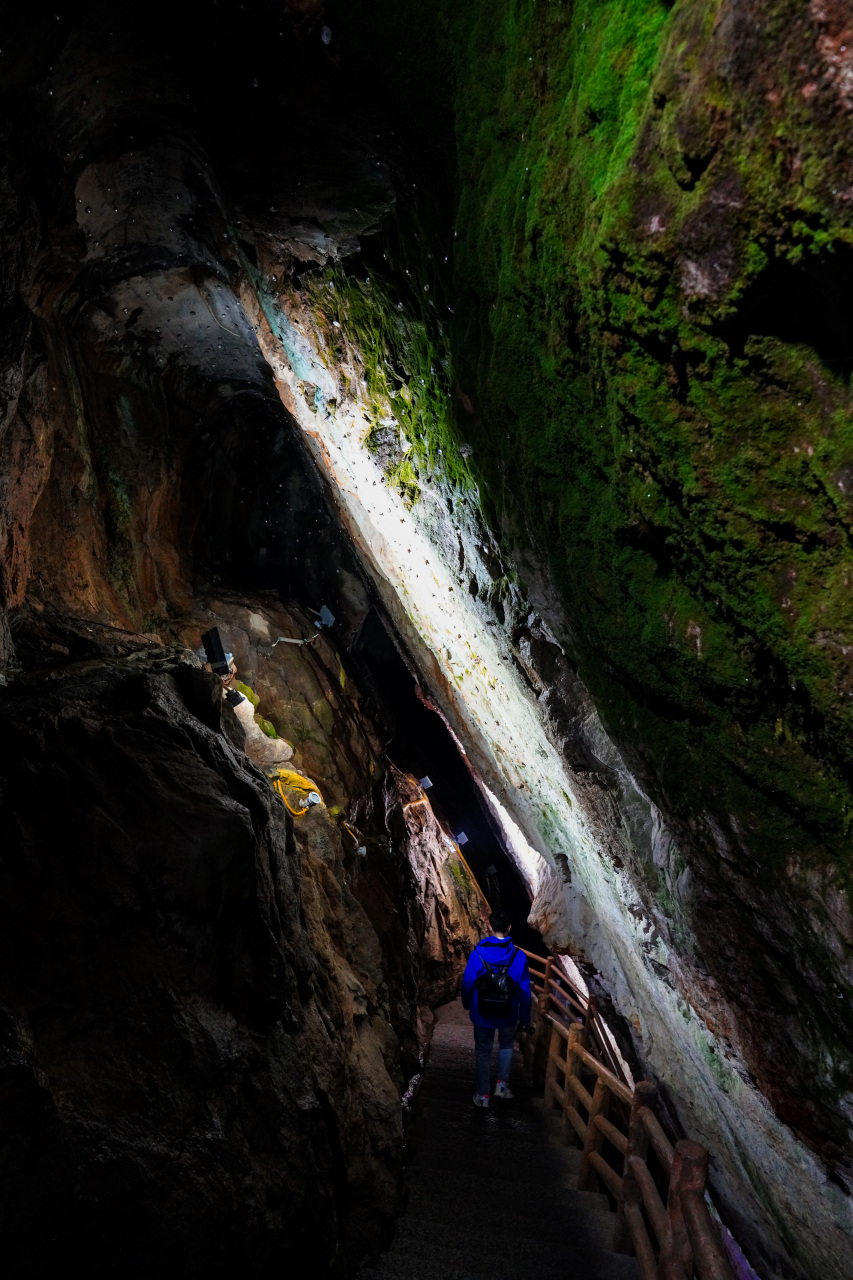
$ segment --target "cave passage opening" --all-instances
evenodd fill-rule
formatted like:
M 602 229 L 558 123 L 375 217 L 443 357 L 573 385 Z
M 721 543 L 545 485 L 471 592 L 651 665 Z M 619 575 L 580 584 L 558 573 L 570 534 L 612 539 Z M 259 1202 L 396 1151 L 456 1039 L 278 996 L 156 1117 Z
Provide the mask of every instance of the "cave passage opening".
M 531 905 L 530 893 L 501 837 L 478 784 L 455 739 L 439 713 L 428 706 L 418 692 L 418 682 L 396 646 L 376 609 L 367 615 L 353 648 L 369 673 L 370 681 L 387 715 L 389 738 L 385 751 L 393 766 L 420 779 L 428 777 L 432 783 L 427 796 L 438 821 L 457 837 L 463 831 L 468 839 L 461 851 L 492 909 L 499 905 L 511 913 L 513 939 L 520 947 L 545 957 L 548 952 L 540 933 L 527 924 Z

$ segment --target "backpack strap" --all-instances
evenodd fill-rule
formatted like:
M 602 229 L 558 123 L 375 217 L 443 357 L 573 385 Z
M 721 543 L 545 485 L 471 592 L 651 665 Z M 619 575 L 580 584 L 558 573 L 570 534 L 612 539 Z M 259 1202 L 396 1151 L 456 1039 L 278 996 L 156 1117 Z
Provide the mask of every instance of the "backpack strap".
M 492 971 L 505 965 L 508 973 L 519 951 L 519 950 L 514 944 L 512 953 L 508 961 L 503 961 L 498 964 L 487 960 L 480 949 L 482 944 L 478 943 L 475 949 L 480 955 L 481 962 L 484 966 L 486 972 Z

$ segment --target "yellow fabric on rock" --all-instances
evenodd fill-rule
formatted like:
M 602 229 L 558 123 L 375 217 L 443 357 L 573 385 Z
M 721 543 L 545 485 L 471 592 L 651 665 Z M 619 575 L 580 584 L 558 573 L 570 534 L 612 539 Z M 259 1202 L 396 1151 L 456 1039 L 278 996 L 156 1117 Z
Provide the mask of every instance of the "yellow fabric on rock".
M 272 786 L 290 812 L 296 817 L 301 817 L 311 807 L 307 802 L 307 796 L 313 791 L 319 796 L 322 804 L 322 795 L 316 784 L 311 780 L 292 770 L 284 769 L 278 769 L 269 775 Z M 296 796 L 291 796 L 297 803 L 301 801 L 304 806 L 300 809 L 294 809 L 289 802 L 288 791 L 296 792 Z

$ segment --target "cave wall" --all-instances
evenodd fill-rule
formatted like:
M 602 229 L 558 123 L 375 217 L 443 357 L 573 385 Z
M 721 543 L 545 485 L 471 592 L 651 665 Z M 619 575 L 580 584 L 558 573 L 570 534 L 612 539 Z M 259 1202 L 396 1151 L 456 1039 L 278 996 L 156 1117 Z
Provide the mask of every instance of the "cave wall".
M 482 903 L 417 784 L 383 763 L 380 738 L 354 682 L 340 680 L 340 658 L 328 641 L 309 650 L 269 651 L 269 626 L 291 632 L 306 622 L 260 600 L 205 600 L 179 627 L 197 645 L 200 628 L 218 624 L 248 680 L 263 661 L 260 710 L 272 721 L 294 727 L 292 765 L 322 779 L 324 805 L 294 820 L 246 754 L 242 727 L 192 650 L 102 627 L 100 653 L 74 654 L 92 628 L 50 622 L 69 654 L 52 653 L 53 669 L 18 674 L 3 693 L 0 711 L 2 980 L 0 1235 L 10 1275 L 37 1276 L 58 1265 L 84 1265 L 106 1276 L 180 1270 L 188 1275 L 269 1274 L 283 1266 L 342 1277 L 386 1240 L 400 1203 L 403 1136 L 402 1094 L 421 1070 L 434 1007 L 455 995 L 468 953 L 486 927 Z
M 414 625 L 438 658 L 437 686 L 481 753 L 477 761 L 559 874 L 564 858 L 575 876 L 559 931 L 595 961 L 637 1031 L 642 1059 L 671 1088 L 685 1128 L 714 1150 L 716 1190 L 762 1271 L 850 1269 L 850 923 L 847 460 L 850 433 L 849 346 L 843 299 L 849 239 L 849 14 L 846 6 L 664 4 L 552 6 L 510 3 L 485 7 L 361 6 L 346 33 L 359 66 L 381 69 L 381 90 L 409 123 L 414 156 L 386 253 L 396 258 L 385 298 L 381 265 L 332 283 L 339 303 L 324 302 L 360 350 L 368 388 L 387 409 L 364 417 L 365 440 L 439 554 L 454 590 L 474 593 L 507 635 L 509 652 L 479 642 L 484 616 L 459 608 L 467 649 L 420 614 Z M 468 682 L 484 658 L 489 676 L 511 655 L 537 702 L 548 739 L 568 767 L 564 795 L 522 772 L 533 738 L 520 733 L 509 753 Z M 401 612 L 411 617 L 418 586 L 400 571 Z M 805 1166 L 811 1205 L 797 1206 Z M 413 69 L 404 54 L 416 44 L 422 55 Z
M 272 1274 L 283 1266 L 342 1276 L 385 1242 L 400 1203 L 404 1093 L 421 1070 L 434 1007 L 455 995 L 466 955 L 484 929 L 483 903 L 439 824 L 416 816 L 424 793 L 383 759 L 384 715 L 347 650 L 372 604 L 370 589 L 276 386 L 237 294 L 255 250 L 229 214 L 211 144 L 231 106 L 199 67 L 200 91 L 192 103 L 162 36 L 166 7 L 118 15 L 101 4 L 16 15 L 3 56 L 2 468 L 0 910 L 3 920 L 0 1234 L 10 1274 L 32 1277 L 69 1262 L 105 1274 Z M 292 820 L 246 753 L 241 731 L 193 652 L 209 626 L 218 625 L 268 723 L 293 744 L 293 765 L 318 782 L 323 810 Z M 311 196 L 330 216 L 322 249 L 336 253 L 389 202 L 388 184 L 329 128 L 327 146 L 342 149 L 347 172 Z M 336 641 L 317 635 L 311 610 L 330 601 L 337 617 Z M 310 647 L 271 646 L 278 636 L 315 636 Z M 308 244 L 317 233 L 314 205 L 300 230 Z
M 633 1037 L 640 1064 L 662 1082 L 682 1130 L 711 1148 L 713 1196 L 763 1275 L 847 1275 L 850 1262 L 850 926 L 846 677 L 848 376 L 843 294 L 849 240 L 846 10 L 840 6 L 613 3 L 565 8 L 508 0 L 491 6 L 354 5 L 327 13 L 334 39 L 321 43 L 319 5 L 189 11 L 190 43 L 161 46 L 160 11 L 72 5 L 52 28 L 24 16 L 4 58 L 3 498 L 2 645 L 11 670 L 83 656 L 69 614 L 187 643 L 215 603 L 260 681 L 265 669 L 246 618 L 266 586 L 296 600 L 295 625 L 326 600 L 351 639 L 370 600 L 382 606 L 476 772 L 522 828 L 549 940 L 582 955 Z M 283 726 L 338 796 L 352 784 L 308 704 L 335 685 L 331 657 L 324 672 L 279 693 Z M 332 717 L 344 753 L 359 734 L 360 708 Z

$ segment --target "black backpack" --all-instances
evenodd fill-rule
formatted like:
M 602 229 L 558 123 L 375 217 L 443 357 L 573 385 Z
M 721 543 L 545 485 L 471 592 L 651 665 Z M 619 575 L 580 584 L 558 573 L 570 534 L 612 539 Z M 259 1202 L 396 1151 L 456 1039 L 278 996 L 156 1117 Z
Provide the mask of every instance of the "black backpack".
M 515 948 L 509 962 L 504 964 L 494 965 L 486 961 L 480 951 L 480 958 L 485 967 L 484 972 L 476 979 L 477 1007 L 480 1016 L 490 1020 L 502 1020 L 512 1018 L 515 1012 L 515 996 L 516 982 L 510 977 L 509 970 L 516 953 Z

